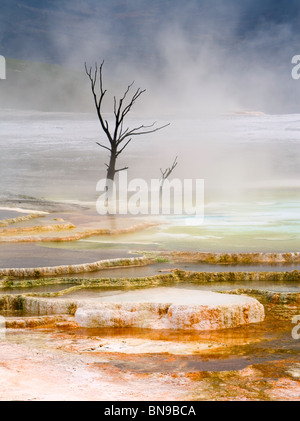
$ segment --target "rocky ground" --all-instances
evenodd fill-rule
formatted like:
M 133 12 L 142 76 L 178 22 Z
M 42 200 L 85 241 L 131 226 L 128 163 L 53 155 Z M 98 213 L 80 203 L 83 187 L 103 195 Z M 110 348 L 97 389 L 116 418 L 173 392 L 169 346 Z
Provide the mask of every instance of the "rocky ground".
M 34 263 L 43 257 L 47 266 L 69 262 L 68 267 L 57 273 L 51 269 L 49 275 L 76 274 L 78 264 L 82 270 L 101 270 L 104 258 L 126 259 L 122 264 L 149 264 L 158 259 L 180 261 L 208 259 L 210 263 L 244 263 L 251 257 L 257 262 L 282 261 L 286 264 L 299 261 L 299 253 L 264 255 L 217 255 L 207 254 L 195 255 L 159 253 L 138 257 L 145 261 L 128 262 L 128 251 L 90 251 L 89 257 L 82 251 L 50 249 L 42 257 L 42 242 L 69 242 L 93 235 L 125 234 L 146 227 L 143 222 L 135 224 L 125 218 L 117 220 L 96 220 L 89 210 L 62 204 L 34 203 L 29 200 L 27 204 L 23 200 L 9 205 L 25 207 L 30 213 L 18 210 L 17 215 L 9 208 L 2 209 L 2 215 L 6 213 L 7 219 L 0 218 L 0 248 L 3 252 L 0 258 L 1 278 L 0 314 L 6 317 L 5 326 L 0 332 L 0 400 L 82 401 L 144 401 L 233 400 L 300 401 L 300 341 L 292 335 L 292 318 L 300 312 L 299 293 L 277 293 L 246 288 L 242 290 L 232 289 L 231 294 L 250 296 L 264 306 L 266 317 L 257 322 L 231 328 L 209 331 L 196 331 L 127 328 L 123 329 L 83 328 L 75 321 L 73 307 L 58 316 L 51 303 L 64 303 L 62 296 L 83 291 L 87 287 L 130 289 L 138 287 L 160 287 L 169 282 L 209 283 L 218 282 L 261 280 L 268 279 L 275 282 L 299 284 L 299 272 L 281 273 L 203 273 L 178 271 L 142 279 L 109 279 L 43 278 L 47 273 L 39 270 L 34 274 L 29 271 L 38 269 Z M 26 314 L 23 307 L 26 302 L 35 303 L 35 314 Z M 15 273 L 5 273 L 6 269 L 14 269 Z M 39 292 L 32 291 L 38 286 L 43 289 Z M 102 261 L 99 266 L 91 267 L 97 261 Z
M 179 339 L 178 334 L 173 336 L 165 332 L 147 333 L 139 331 L 118 331 L 84 330 L 65 326 L 39 329 L 8 329 L 5 337 L 0 342 L 0 400 L 5 401 L 17 400 L 62 401 L 119 401 L 134 400 L 138 401 L 165 400 L 173 401 L 196 400 L 231 400 L 235 401 L 254 400 L 278 400 L 297 401 L 300 397 L 300 359 L 294 353 L 278 349 L 271 340 L 269 350 L 263 350 L 267 343 L 262 340 L 262 332 L 258 338 L 251 336 L 251 330 L 238 332 L 220 332 L 213 335 L 204 334 L 202 339 L 184 335 Z M 279 330 L 284 330 L 284 326 L 278 326 L 277 336 Z

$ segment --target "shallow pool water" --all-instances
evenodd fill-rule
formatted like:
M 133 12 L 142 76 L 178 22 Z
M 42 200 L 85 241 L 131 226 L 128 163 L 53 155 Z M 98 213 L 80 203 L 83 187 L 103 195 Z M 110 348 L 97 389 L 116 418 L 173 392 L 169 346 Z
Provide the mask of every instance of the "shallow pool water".
M 224 265 L 218 264 L 214 265 L 210 264 L 186 263 L 160 263 L 152 265 L 139 267 L 129 267 L 105 269 L 93 272 L 80 274 L 78 277 L 83 278 L 133 278 L 160 275 L 159 274 L 167 273 L 174 269 L 178 269 L 187 271 L 215 273 L 222 272 L 291 272 L 296 270 L 300 271 L 300 264 L 271 264 L 235 265 Z
M 26 215 L 26 214 L 11 210 L 1 209 L 0 210 L 0 223 L 1 221 L 2 220 L 11 219 Z
M 202 283 L 197 284 L 195 283 L 167 283 L 163 285 L 177 289 L 189 290 L 192 296 L 194 291 L 201 291 L 224 292 L 239 289 L 253 289 L 263 291 L 268 291 L 276 293 L 300 293 L 300 284 L 293 282 L 282 282 L 274 284 L 274 282 L 264 282 L 253 281 L 249 282 L 224 282 Z M 54 298 L 62 299 L 69 298 L 80 299 L 78 298 L 87 299 L 91 299 L 109 296 L 120 295 L 125 293 L 130 289 L 127 287 L 97 287 L 93 288 L 83 288 Z M 148 289 L 150 287 L 144 287 Z M 156 287 L 152 288 L 156 290 Z
M 56 284 L 58 285 L 53 285 L 35 286 L 23 288 L 0 288 L 0 295 L 4 294 L 11 294 L 16 295 L 34 293 L 49 293 L 47 292 L 53 293 L 67 289 L 74 286 L 74 284 Z

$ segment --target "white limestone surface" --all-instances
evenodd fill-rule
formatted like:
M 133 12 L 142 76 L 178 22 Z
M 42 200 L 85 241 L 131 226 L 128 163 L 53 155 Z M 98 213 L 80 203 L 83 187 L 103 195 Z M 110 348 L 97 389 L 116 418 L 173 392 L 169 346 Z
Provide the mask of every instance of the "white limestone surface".
M 248 324 L 262 322 L 265 315 L 263 306 L 255 299 L 241 295 L 222 294 L 205 291 L 176 288 L 154 288 L 133 291 L 122 294 L 107 296 L 81 302 L 75 314 L 76 321 L 80 326 L 89 328 L 106 327 L 130 327 L 156 329 L 213 330 L 231 328 Z

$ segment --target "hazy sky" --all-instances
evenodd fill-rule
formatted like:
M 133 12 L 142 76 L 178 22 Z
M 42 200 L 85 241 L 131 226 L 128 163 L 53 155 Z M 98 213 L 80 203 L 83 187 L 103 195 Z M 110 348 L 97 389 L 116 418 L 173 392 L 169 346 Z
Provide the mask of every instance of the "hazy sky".
M 189 177 L 205 178 L 206 183 L 236 192 L 249 181 L 275 179 L 281 175 L 289 180 L 298 174 L 299 162 L 296 142 L 283 149 L 277 148 L 276 139 L 298 137 L 298 116 L 283 129 L 281 125 L 273 127 L 273 123 L 282 119 L 265 117 L 270 138 L 265 147 L 252 146 L 252 128 L 245 122 L 241 133 L 236 129 L 234 119 L 226 118 L 228 125 L 217 127 L 214 121 L 201 115 L 244 110 L 277 114 L 300 113 L 300 82 L 292 79 L 292 57 L 300 53 L 299 0 L 54 0 L 1 0 L 0 17 L 0 54 L 7 58 L 63 65 L 63 68 L 8 60 L 7 81 L 0 80 L 0 108 L 28 108 L 32 110 L 71 111 L 91 111 L 95 122 L 95 130 L 87 141 L 85 134 L 78 133 L 92 151 L 92 155 L 104 174 L 107 158 L 103 150 L 95 146 L 96 141 L 104 142 L 98 123 L 88 81 L 84 71 L 84 63 L 105 60 L 104 75 L 105 86 L 108 90 L 107 100 L 120 96 L 134 79 L 136 87 L 148 90 L 130 115 L 134 120 L 139 112 L 144 123 L 156 121 L 162 124 L 172 121 L 171 127 L 135 143 L 128 151 L 133 154 L 128 166 L 139 174 L 145 174 L 144 158 L 146 151 L 151 175 L 160 174 L 159 167 L 167 167 L 176 156 L 180 156 L 180 164 L 175 173 Z M 243 143 L 229 150 L 226 141 L 231 141 L 233 134 Z M 261 142 L 265 140 L 264 128 L 257 123 L 255 133 Z M 18 148 L 20 168 L 26 168 L 25 152 Z M 44 162 L 38 155 L 34 164 L 44 172 Z M 38 143 L 43 131 L 37 123 Z M 31 147 L 31 125 L 26 146 Z M 249 141 L 248 149 L 244 149 L 243 142 L 245 136 Z M 1 165 L 10 165 L 10 161 L 3 158 Z M 59 122 L 53 131 L 62 130 Z M 215 147 L 214 140 L 225 145 Z M 71 125 L 70 144 L 74 139 Z M 65 161 L 61 161 L 64 169 L 68 171 Z M 82 154 L 75 150 L 74 157 Z M 47 135 L 44 140 L 48 150 Z
M 176 109 L 216 111 L 230 109 L 252 109 L 275 113 L 288 112 L 298 112 L 300 85 L 291 78 L 291 58 L 300 52 L 300 33 L 298 29 L 300 4 L 298 0 L 130 0 L 1 0 L 0 29 L 0 54 L 12 58 L 66 64 L 81 71 L 85 60 L 91 63 L 105 59 L 108 73 L 112 79 L 130 82 L 134 79 L 142 86 L 150 89 L 164 107 L 176 103 Z
M 74 56 L 74 53 L 94 56 L 96 48 L 101 55 L 120 54 L 124 57 L 142 54 L 147 58 L 158 52 L 158 41 L 163 41 L 165 29 L 180 29 L 191 45 L 195 47 L 210 40 L 227 47 L 251 45 L 259 36 L 274 37 L 274 30 L 280 37 L 280 41 L 296 44 L 299 39 L 297 28 L 300 7 L 298 0 L 184 0 L 22 0 L 1 0 L 0 33 L 1 47 L 4 53 L 10 56 L 46 59 L 54 61 L 64 61 L 67 56 Z M 264 46 L 274 47 L 274 52 L 278 46 L 275 38 L 273 46 L 269 39 L 262 38 L 256 46 L 259 50 Z M 79 51 L 84 45 L 89 51 Z

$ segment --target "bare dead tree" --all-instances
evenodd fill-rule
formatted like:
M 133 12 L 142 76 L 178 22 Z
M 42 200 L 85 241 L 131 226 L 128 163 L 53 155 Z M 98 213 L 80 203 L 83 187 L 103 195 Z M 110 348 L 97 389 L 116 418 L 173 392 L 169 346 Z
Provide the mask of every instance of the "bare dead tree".
M 162 193 L 162 191 L 164 183 L 166 180 L 172 173 L 177 166 L 178 165 L 177 158 L 178 160 L 178 156 L 177 156 L 174 161 L 171 167 L 170 167 L 165 170 L 160 169 L 162 176 L 160 186 L 160 193 Z
M 107 166 L 107 180 L 113 181 L 117 173 L 128 169 L 128 167 L 117 169 L 116 166 L 117 160 L 120 155 L 126 148 L 135 136 L 139 136 L 156 132 L 170 125 L 168 124 L 155 128 L 156 122 L 150 125 L 141 125 L 131 129 L 128 127 L 124 130 L 124 120 L 136 102 L 145 91 L 138 88 L 130 98 L 127 98 L 134 83 L 129 84 L 123 96 L 118 100 L 114 95 L 114 122 L 111 129 L 108 122 L 103 115 L 103 101 L 107 91 L 103 86 L 103 70 L 104 60 L 99 67 L 96 62 L 94 70 L 85 63 L 85 71 L 91 82 L 91 88 L 99 120 L 102 128 L 108 140 L 108 146 L 95 142 L 101 147 L 110 152 L 110 159 L 108 164 L 104 164 Z M 98 89 L 96 86 L 97 82 L 99 84 Z

